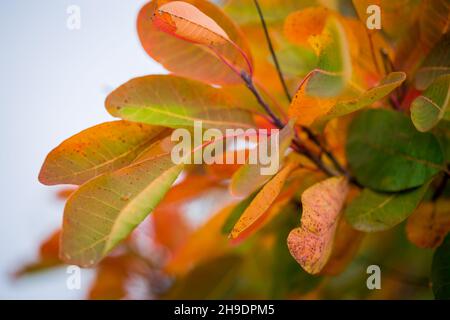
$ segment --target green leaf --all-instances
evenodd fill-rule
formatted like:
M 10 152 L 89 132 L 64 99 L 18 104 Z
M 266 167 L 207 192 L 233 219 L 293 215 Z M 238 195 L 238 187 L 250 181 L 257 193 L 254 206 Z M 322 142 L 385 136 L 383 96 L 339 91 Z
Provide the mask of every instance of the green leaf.
M 170 75 L 152 75 L 131 80 L 111 93 L 106 101 L 106 108 L 113 116 L 132 121 L 175 128 L 182 127 L 193 127 L 195 121 L 202 121 L 204 128 L 226 129 L 231 128 L 253 128 L 253 121 L 251 113 L 245 110 L 237 108 L 239 102 L 221 88 L 216 88 L 197 81 Z
M 394 72 L 387 75 L 377 86 L 372 88 L 365 92 L 355 99 L 340 101 L 329 110 L 326 115 L 316 120 L 313 126 L 318 127 L 323 127 L 329 120 L 349 114 L 359 110 L 388 95 L 405 81 L 407 75 L 403 72 Z
M 415 81 L 416 88 L 420 90 L 424 90 L 437 78 L 443 75 L 450 73 L 450 33 L 447 33 L 433 49 L 427 57 L 418 71 L 416 72 Z
M 411 118 L 417 130 L 423 132 L 428 131 L 431 129 L 442 119 L 450 120 L 450 111 L 448 107 L 450 103 L 450 74 L 439 77 L 435 80 L 422 95 L 416 98 L 411 105 Z
M 450 233 L 441 245 L 436 250 L 433 257 L 431 271 L 431 276 L 432 288 L 434 295 L 436 299 L 445 300 L 450 299 Z
M 242 166 L 239 170 L 234 173 L 230 186 L 230 190 L 233 195 L 242 197 L 246 197 L 248 196 L 258 189 L 274 176 L 276 174 L 268 175 L 264 175 L 260 172 L 263 166 L 259 161 L 257 164 L 252 164 L 248 163 Z M 279 167 L 281 168 L 283 159 L 286 151 L 289 147 L 294 136 L 293 122 L 292 121 L 284 127 L 279 133 L 278 158 Z M 269 137 L 267 143 L 267 150 L 272 150 L 271 140 Z
M 427 183 L 421 187 L 410 191 L 405 191 L 397 193 L 381 193 L 375 192 L 369 189 L 364 189 L 360 195 L 355 198 L 345 210 L 345 214 L 348 221 L 355 229 L 366 232 L 372 232 L 383 231 L 391 228 L 404 221 L 407 217 L 413 213 L 428 189 L 430 183 Z
M 305 0 L 301 1 L 295 0 L 259 0 L 259 3 L 263 12 L 265 21 L 268 25 L 277 24 L 282 24 L 287 16 L 292 12 L 316 4 L 316 0 Z M 259 27 L 261 22 L 253 0 L 227 0 L 224 8 L 225 12 L 230 15 L 233 20 L 240 25 L 256 25 Z
M 231 298 L 230 293 L 236 285 L 236 277 L 242 263 L 242 257 L 235 255 L 226 255 L 208 261 L 198 266 L 182 278 L 177 279 L 174 286 L 161 298 L 172 300 L 186 299 L 195 300 L 218 299 Z
M 306 93 L 311 96 L 322 97 L 333 97 L 337 96 L 345 89 L 347 82 L 350 78 L 352 73 L 352 68 L 347 39 L 344 28 L 338 20 L 334 17 L 330 17 L 327 21 L 322 37 L 323 47 L 320 53 L 317 69 L 313 71 L 306 84 Z
M 89 180 L 101 174 L 119 169 L 129 164 L 146 148 L 160 138 L 164 128 L 160 127 L 156 127 L 124 121 L 113 121 L 104 123 L 85 130 L 77 134 L 66 140 L 49 153 L 43 165 L 39 175 L 40 182 L 47 185 L 68 184 L 80 185 Z
M 293 45 L 288 45 L 277 52 L 277 57 L 282 67 L 284 74 L 294 76 L 303 76 L 307 74 L 310 70 L 314 69 L 317 65 L 317 57 L 311 49 L 305 47 Z
M 140 162 L 112 173 L 108 173 L 91 180 L 82 186 L 71 196 L 66 205 L 64 213 L 61 248 L 61 257 L 66 263 L 79 265 L 85 267 L 93 266 L 110 252 L 116 245 L 127 237 L 131 232 L 155 207 L 161 200 L 183 169 L 183 165 L 176 165 L 171 161 L 170 154 L 163 154 L 151 159 Z
M 430 133 L 421 133 L 416 130 L 408 118 L 395 111 L 380 109 L 363 111 L 350 125 L 346 148 L 347 158 L 353 173 L 360 184 L 375 190 L 393 192 L 400 191 L 420 186 L 443 169 L 443 162 L 444 158 L 438 140 Z

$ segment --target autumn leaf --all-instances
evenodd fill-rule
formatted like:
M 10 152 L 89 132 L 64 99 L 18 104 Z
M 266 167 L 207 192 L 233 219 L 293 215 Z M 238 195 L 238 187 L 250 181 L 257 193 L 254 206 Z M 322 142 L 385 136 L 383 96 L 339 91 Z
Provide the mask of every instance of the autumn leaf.
M 251 115 L 247 110 L 236 108 L 240 104 L 223 89 L 213 87 L 197 81 L 170 75 L 154 75 L 134 79 L 123 85 L 111 93 L 106 100 L 106 108 L 113 116 L 120 117 L 127 120 L 175 128 L 180 127 L 193 127 L 195 121 L 201 121 L 204 128 L 228 129 L 233 128 L 253 128 L 253 120 Z
M 120 242 L 125 239 L 138 224 L 156 207 L 183 169 L 183 165 L 175 165 L 171 160 L 169 155 L 162 155 L 158 157 L 140 162 L 112 173 L 108 173 L 91 180 L 79 188 L 70 198 L 65 206 L 60 256 L 66 263 L 79 265 L 85 267 L 93 266 L 105 256 Z
M 417 97 L 411 104 L 411 119 L 417 129 L 422 132 L 428 131 L 434 127 L 441 119 L 450 120 L 450 111 L 449 107 L 450 101 L 450 74 L 448 75 L 442 76 L 436 79 L 421 96 Z
M 39 251 L 39 256 L 37 261 L 22 266 L 19 270 L 15 272 L 15 277 L 20 277 L 38 272 L 50 270 L 51 269 L 62 265 L 62 262 L 59 258 L 59 247 L 61 231 L 57 230 L 50 235 L 40 246 Z
M 240 83 L 241 79 L 232 69 L 223 62 L 221 58 L 231 65 L 236 66 L 251 73 L 251 58 L 246 40 L 241 30 L 228 18 L 223 11 L 214 4 L 206 0 L 164 1 L 161 7 L 159 1 L 154 0 L 143 7 L 139 14 L 137 24 L 139 37 L 144 48 L 149 55 L 173 73 L 214 84 L 222 85 Z
M 309 7 L 302 10 L 291 13 L 286 19 L 284 25 L 284 33 L 289 41 L 296 44 L 303 45 L 309 45 L 312 37 L 317 37 L 321 35 L 325 27 L 326 21 L 331 12 L 325 7 L 316 6 L 318 7 Z
M 283 186 L 290 173 L 299 165 L 292 162 L 287 164 L 283 169 L 269 181 L 265 184 L 242 214 L 234 226 L 230 234 L 230 238 L 234 239 L 238 238 L 240 234 L 244 232 L 254 224 L 269 208 L 272 203 L 273 203 L 280 193 Z
M 364 92 L 354 99 L 345 100 L 347 99 L 340 100 L 335 104 L 324 114 L 320 111 L 320 116 L 316 118 L 313 124 L 314 127 L 323 127 L 326 122 L 334 118 L 343 116 L 352 113 L 370 105 L 388 95 L 405 81 L 406 77 L 406 74 L 402 72 L 393 72 L 388 75 L 376 86 Z
M 346 179 L 334 177 L 323 181 L 311 187 L 304 192 L 302 196 L 302 200 L 303 210 L 300 227 L 292 230 L 287 239 L 288 246 L 291 254 L 304 270 L 311 274 L 316 274 L 320 272 L 326 264 L 330 256 L 333 244 L 334 237 L 341 210 L 345 200 L 348 190 L 348 183 Z
M 80 185 L 92 178 L 107 172 L 111 172 L 129 165 L 144 149 L 148 147 L 154 142 L 163 134 L 164 128 L 135 123 L 124 121 L 113 121 L 104 123 L 85 130 L 66 140 L 52 151 L 47 157 L 42 167 L 39 177 L 40 182 L 47 185 L 64 184 L 71 184 Z
M 264 166 L 259 162 L 255 164 L 249 163 L 242 166 L 233 176 L 230 185 L 230 192 L 235 196 L 244 197 L 248 196 L 267 182 L 274 174 L 269 175 L 267 174 L 262 174 L 262 169 Z M 275 149 L 277 153 L 278 161 L 277 163 L 281 166 L 284 156 L 294 137 L 294 132 L 293 123 L 291 122 L 278 132 L 278 147 Z M 259 148 L 270 150 L 273 150 L 271 137 L 267 137 L 267 144 L 260 144 Z
M 412 215 L 408 219 L 406 226 L 406 232 L 409 240 L 417 246 L 421 248 L 435 248 L 442 244 L 445 237 L 450 231 L 450 202 L 446 199 L 439 199 L 434 202 L 423 202 Z

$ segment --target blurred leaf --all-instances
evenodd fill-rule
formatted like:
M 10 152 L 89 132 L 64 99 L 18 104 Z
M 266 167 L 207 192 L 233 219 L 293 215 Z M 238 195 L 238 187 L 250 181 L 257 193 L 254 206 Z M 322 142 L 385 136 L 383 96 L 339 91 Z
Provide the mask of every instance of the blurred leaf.
M 276 52 L 279 61 L 283 68 L 283 72 L 287 75 L 298 76 L 302 76 L 306 75 L 309 71 L 315 68 L 317 64 L 317 56 L 309 49 L 305 47 L 297 46 L 293 45 L 289 45 Z
M 440 41 L 433 49 L 427 57 L 416 74 L 415 78 L 415 82 L 417 89 L 421 90 L 425 90 L 435 79 L 443 75 L 450 73 L 450 32 L 444 35 Z
M 155 241 L 160 245 L 162 245 L 172 252 L 176 250 L 186 242 L 193 231 L 185 214 L 184 206 L 212 188 L 217 185 L 217 182 L 207 176 L 191 174 L 178 184 L 172 187 L 153 211 L 152 213 Z
M 431 275 L 432 287 L 435 298 L 441 300 L 445 299 L 446 300 L 450 299 L 450 271 L 449 273 L 450 265 L 450 234 L 445 239 L 443 243 L 437 248 L 433 257 Z
M 240 218 L 245 211 L 252 202 L 256 196 L 259 192 L 259 190 L 258 190 L 243 200 L 238 203 L 233 209 L 226 220 L 221 230 L 224 235 L 228 235 L 232 232 L 233 228 Z
M 394 72 L 389 74 L 376 86 L 363 93 L 358 98 L 347 100 L 341 100 L 339 101 L 327 111 L 327 113 L 317 119 L 313 125 L 318 127 L 322 127 L 328 121 L 334 118 L 346 115 L 352 113 L 372 104 L 390 94 L 394 90 L 401 85 L 406 78 L 406 74 L 402 72 Z
M 328 261 L 321 272 L 321 274 L 334 276 L 343 272 L 350 263 L 357 253 L 363 239 L 364 234 L 352 228 L 352 227 L 343 216 L 339 221 L 337 228 L 332 250 L 330 257 Z
M 39 256 L 37 261 L 26 265 L 21 267 L 18 271 L 15 272 L 15 276 L 19 277 L 30 274 L 34 273 L 48 270 L 58 266 L 62 266 L 62 262 L 59 258 L 59 246 L 61 230 L 57 230 L 40 245 L 39 252 Z
M 100 263 L 97 269 L 97 274 L 89 291 L 88 298 L 92 300 L 112 300 L 125 299 L 128 293 L 127 285 L 131 272 L 132 265 L 136 262 L 131 255 L 125 254 L 108 257 Z
M 301 227 L 292 230 L 287 239 L 288 247 L 291 254 L 304 270 L 311 274 L 316 274 L 320 272 L 326 264 L 331 254 L 336 229 L 341 210 L 348 192 L 348 184 L 347 180 L 343 178 L 333 177 L 316 184 L 305 191 L 302 196 L 303 213 L 301 220 Z
M 448 107 L 450 103 L 450 74 L 439 77 L 435 80 L 422 95 L 416 98 L 411 105 L 411 118 L 417 130 L 423 132 L 428 131 L 431 129 L 442 119 L 450 120 L 450 111 Z
M 431 0 L 427 1 L 422 1 L 420 9 L 419 19 L 420 35 L 420 42 L 425 49 L 431 49 L 440 39 L 442 35 L 448 31 L 450 18 L 450 2 L 447 0 Z
M 194 121 L 202 121 L 204 128 L 248 128 L 253 126 L 253 121 L 250 112 L 235 107 L 239 105 L 238 101 L 221 89 L 210 86 L 197 81 L 170 75 L 154 75 L 134 79 L 121 86 L 110 94 L 106 101 L 106 109 L 114 116 L 133 121 L 160 125 L 174 128 L 181 127 L 194 127 Z
M 286 17 L 292 12 L 314 4 L 315 4 L 316 0 L 305 0 L 301 1 L 295 0 L 259 0 L 259 3 L 264 15 L 265 20 L 268 25 L 282 24 Z M 224 8 L 225 12 L 231 16 L 235 22 L 236 22 L 240 25 L 260 25 L 260 20 L 253 0 L 227 0 Z
M 354 199 L 348 207 L 345 212 L 348 221 L 355 229 L 366 232 L 373 232 L 386 230 L 392 228 L 406 219 L 416 209 L 429 187 L 429 182 L 421 187 L 410 191 L 405 191 L 397 193 L 378 193 L 368 189 L 364 189 L 361 194 Z
M 184 276 L 177 279 L 172 289 L 161 298 L 172 300 L 186 299 L 191 300 L 200 300 L 223 299 L 229 297 L 233 288 L 236 284 L 235 279 L 242 260 L 238 255 L 227 255 L 212 259 L 201 264 Z
M 417 132 L 408 118 L 397 112 L 381 109 L 376 110 L 368 110 L 362 113 L 354 120 L 350 126 L 346 149 L 348 161 L 357 180 L 364 186 L 381 191 L 400 191 L 420 186 L 437 173 L 443 169 L 443 155 L 437 139 L 431 134 Z
M 248 163 L 242 166 L 233 176 L 230 185 L 230 192 L 235 196 L 244 197 L 248 196 L 267 182 L 274 174 L 269 175 L 265 174 L 262 174 L 262 170 L 266 167 L 258 160 L 256 164 Z M 274 150 L 277 152 L 278 162 L 281 168 L 284 156 L 291 143 L 294 136 L 293 122 L 289 122 L 283 129 L 279 131 L 278 140 L 276 139 L 277 144 L 273 147 L 271 137 L 267 137 L 267 144 L 260 142 L 258 148 L 264 150 Z M 274 157 L 274 154 L 269 156 Z
M 47 185 L 66 184 L 71 184 L 80 185 L 92 178 L 107 172 L 115 171 L 128 165 L 147 147 L 158 139 L 165 128 L 160 127 L 156 127 L 124 121 L 113 121 L 104 123 L 85 130 L 77 134 L 63 142 L 48 155 L 42 167 L 39 177 L 40 182 Z
M 406 227 L 406 232 L 409 240 L 417 246 L 421 248 L 436 248 L 441 244 L 450 230 L 450 201 L 446 199 L 438 199 L 434 202 L 423 202 L 409 218 Z
M 229 249 L 229 245 L 226 236 L 221 233 L 221 229 L 225 221 L 234 207 L 231 205 L 221 210 L 210 218 L 211 219 L 193 233 L 187 242 L 182 245 L 174 254 L 164 269 L 170 274 L 179 275 L 187 274 L 186 273 L 198 264 L 204 261 L 221 255 Z
M 185 40 L 186 36 L 193 38 L 193 34 L 176 35 L 170 34 L 158 28 L 158 24 L 153 21 L 160 3 L 154 0 L 144 6 L 139 13 L 137 24 L 139 37 L 143 47 L 150 56 L 161 64 L 168 70 L 176 74 L 218 85 L 241 83 L 240 77 L 231 70 L 217 55 L 218 54 L 234 65 L 247 66 L 247 62 L 242 53 L 249 59 L 250 55 L 247 43 L 243 34 L 229 17 L 219 8 L 215 4 L 205 0 L 185 0 L 185 2 L 194 6 L 200 11 L 202 16 L 207 16 L 226 34 L 233 44 L 228 41 L 224 43 L 212 43 L 208 46 L 196 44 Z M 177 29 L 180 33 L 180 26 L 187 23 L 182 17 L 174 21 L 171 16 L 171 22 L 165 27 L 173 32 Z M 174 5 L 169 1 L 163 1 L 164 5 Z M 211 37 L 211 31 L 207 33 Z M 204 28 L 201 33 L 205 34 Z M 185 26 L 182 30 L 186 31 Z
M 61 257 L 65 262 L 86 267 L 93 266 L 109 253 L 118 243 L 125 239 L 138 224 L 156 207 L 183 169 L 183 165 L 175 165 L 168 155 L 163 155 L 137 163 L 112 173 L 102 175 L 81 186 L 69 200 L 66 205 L 64 215 L 61 248 Z
M 286 18 L 284 25 L 284 34 L 290 42 L 300 45 L 306 45 L 310 44 L 310 37 L 316 37 L 321 35 L 325 27 L 327 19 L 331 13 L 327 8 L 319 6 L 305 8 L 305 9 L 293 12 Z
M 287 164 L 284 168 L 262 187 L 261 191 L 254 198 L 242 214 L 232 230 L 230 235 L 232 239 L 239 238 L 240 234 L 250 229 L 255 222 L 266 212 L 279 195 L 290 173 L 298 166 L 292 162 Z
M 319 54 L 319 58 L 317 68 L 311 74 L 304 85 L 306 94 L 312 96 L 329 98 L 337 96 L 342 93 L 351 77 L 352 73 L 352 66 L 350 56 L 350 51 L 348 45 L 348 40 L 343 26 L 336 17 L 330 16 L 327 20 L 324 30 L 320 36 L 314 42 L 314 46 Z

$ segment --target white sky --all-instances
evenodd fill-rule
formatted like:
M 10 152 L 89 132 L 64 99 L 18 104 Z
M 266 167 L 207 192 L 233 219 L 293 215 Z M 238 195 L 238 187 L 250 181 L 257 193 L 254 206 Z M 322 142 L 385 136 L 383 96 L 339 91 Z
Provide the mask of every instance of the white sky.
M 82 291 L 70 291 L 66 289 L 66 275 L 64 270 L 12 282 L 10 274 L 25 262 L 33 260 L 40 242 L 61 224 L 63 204 L 55 199 L 54 192 L 59 188 L 51 188 L 40 185 L 37 180 L 40 167 L 47 153 L 64 139 L 92 125 L 111 119 L 105 110 L 103 103 L 108 92 L 131 78 L 147 74 L 162 73 L 163 69 L 149 58 L 140 46 L 135 29 L 135 22 L 138 9 L 147 1 L 141 0 L 48 0 L 43 1 L 25 0 L 1 0 L 0 5 L 0 38 L 2 42 L 0 53 L 0 147 L 0 190 L 2 209 L 0 213 L 0 298 L 62 299 L 83 297 L 93 274 L 83 272 Z M 66 26 L 67 15 L 66 10 L 71 5 L 78 5 L 81 10 L 81 30 L 70 31 Z

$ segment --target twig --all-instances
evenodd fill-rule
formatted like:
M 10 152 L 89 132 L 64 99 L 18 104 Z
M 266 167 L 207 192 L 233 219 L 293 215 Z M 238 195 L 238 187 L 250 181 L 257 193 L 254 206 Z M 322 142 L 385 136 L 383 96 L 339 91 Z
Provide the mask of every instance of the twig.
M 279 78 L 284 90 L 288 102 L 291 102 L 292 99 L 285 81 L 284 78 L 281 68 L 272 43 L 264 17 L 260 6 L 258 0 L 254 0 L 255 5 L 257 9 L 261 22 L 268 45 L 272 58 L 275 64 L 276 68 Z

